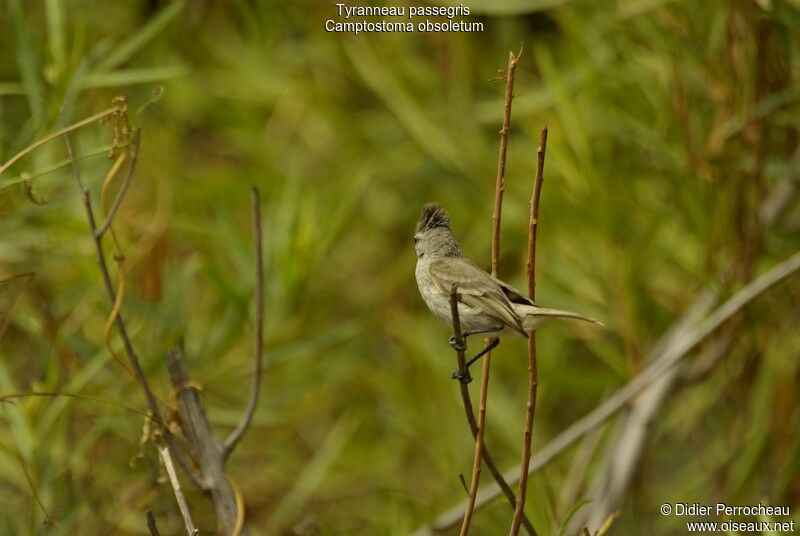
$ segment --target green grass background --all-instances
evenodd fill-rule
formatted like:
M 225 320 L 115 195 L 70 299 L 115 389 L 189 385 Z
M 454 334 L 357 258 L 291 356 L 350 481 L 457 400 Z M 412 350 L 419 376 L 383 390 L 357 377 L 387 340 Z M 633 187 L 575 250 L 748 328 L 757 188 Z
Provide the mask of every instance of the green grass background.
M 578 310 L 604 320 L 607 330 L 572 324 L 550 325 L 539 334 L 540 383 L 533 452 L 638 373 L 647 350 L 708 284 L 727 294 L 800 247 L 798 187 L 800 4 L 794 1 L 537 0 L 466 3 L 486 31 L 472 34 L 331 34 L 323 26 L 335 13 L 334 2 L 4 0 L 0 6 L 0 162 L 58 127 L 58 111 L 71 84 L 75 89 L 72 121 L 98 112 L 120 93 L 137 109 L 161 85 L 164 97 L 133 118 L 143 129 L 138 171 L 115 225 L 130 263 L 124 312 L 147 374 L 159 392 L 168 393 L 163 355 L 181 336 L 218 438 L 232 429 L 244 408 L 251 370 L 253 271 L 248 188 L 262 189 L 265 239 L 266 315 L 263 393 L 253 426 L 228 464 L 244 497 L 253 534 L 406 534 L 465 497 L 457 475 L 470 473 L 473 444 L 450 372 L 455 367 L 446 327 L 426 312 L 413 279 L 412 231 L 423 202 L 435 200 L 447 206 L 466 255 L 488 268 L 494 181 L 504 86 L 495 79 L 511 51 L 525 46 L 517 75 L 503 214 L 501 276 L 522 288 L 529 202 L 540 127 L 550 126 L 539 232 L 537 298 L 547 306 Z M 0 275 L 34 271 L 30 287 L 17 280 L 0 284 L 0 315 L 7 317 L 19 292 L 24 291 L 0 347 L 0 392 L 53 391 L 99 396 L 107 403 L 70 398 L 28 398 L 0 404 L 0 534 L 145 534 L 144 511 L 153 508 L 164 535 L 182 531 L 170 488 L 162 482 L 152 446 L 138 459 L 143 418 L 110 402 L 146 408 L 140 392 L 105 350 L 102 333 L 108 310 L 76 186 L 66 166 L 42 174 L 67 155 L 57 139 L 0 175 Z M 679 384 L 654 422 L 613 534 L 673 534 L 680 527 L 657 512 L 661 502 L 765 502 L 800 508 L 800 282 L 796 278 L 760 299 L 724 331 L 732 342 L 722 361 L 705 376 Z M 542 534 L 555 533 L 590 486 L 615 420 L 532 478 L 527 511 Z M 493 361 L 486 440 L 502 468 L 518 464 L 527 387 L 525 342 L 504 342 Z M 473 534 L 504 534 L 512 515 L 499 499 L 475 515 Z M 84 129 L 74 137 L 80 153 L 96 153 L 111 141 L 108 124 Z M 215 531 L 210 502 L 186 485 L 191 506 L 204 534 Z M 108 159 L 101 154 L 80 161 L 96 202 Z M 787 208 L 774 223 L 764 224 L 760 206 L 784 202 Z M 571 471 L 578 451 L 591 453 L 587 471 Z M 59 524 L 47 525 L 32 490 Z

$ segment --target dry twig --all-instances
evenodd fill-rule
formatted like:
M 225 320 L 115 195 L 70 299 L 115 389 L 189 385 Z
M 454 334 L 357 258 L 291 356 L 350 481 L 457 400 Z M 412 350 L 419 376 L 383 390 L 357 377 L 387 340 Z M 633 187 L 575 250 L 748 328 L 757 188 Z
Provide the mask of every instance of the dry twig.
M 522 53 L 522 46 L 516 56 L 513 52 L 509 53 L 507 69 L 504 77 L 505 81 L 505 90 L 503 123 L 500 133 L 500 144 L 495 189 L 495 197 L 493 218 L 491 271 L 493 276 L 497 277 L 499 272 L 500 227 L 501 219 L 503 194 L 505 187 L 505 174 L 506 158 L 511 117 L 515 71 Z
M 255 371 L 248 406 L 242 420 L 222 447 L 214 438 L 197 392 L 190 388 L 189 376 L 183 366 L 179 349 L 169 353 L 167 361 L 170 377 L 177 394 L 183 429 L 198 459 L 201 475 L 197 473 L 166 425 L 157 400 L 140 365 L 139 360 L 128 335 L 125 321 L 119 311 L 118 296 L 114 288 L 106 260 L 102 239 L 106 230 L 110 229 L 129 182 L 139 148 L 139 131 L 136 132 L 132 150 L 131 167 L 105 223 L 98 229 L 89 192 L 82 181 L 78 164 L 68 132 L 99 117 L 98 115 L 62 129 L 58 134 L 64 137 L 76 182 L 79 188 L 103 281 L 108 297 L 115 312 L 113 320 L 122 341 L 132 374 L 143 391 L 152 418 L 163 434 L 167 447 L 158 450 L 165 464 L 189 534 L 197 534 L 172 465 L 172 455 L 176 458 L 193 483 L 200 489 L 211 494 L 218 520 L 226 534 L 246 534 L 243 524 L 245 507 L 227 477 L 224 467 L 225 460 L 248 428 L 257 405 L 261 372 L 263 308 L 263 289 L 260 205 L 258 191 L 253 188 L 253 224 L 256 244 L 257 294 L 256 314 Z M 116 113 L 125 108 L 112 108 Z M 156 524 L 148 524 L 152 531 Z M 64 112 L 62 107 L 62 126 Z
M 237 426 L 224 442 L 223 451 L 223 458 L 227 459 L 250 425 L 257 406 L 259 396 L 262 372 L 263 336 L 263 290 L 264 286 L 263 273 L 262 232 L 260 206 L 260 198 L 258 189 L 252 187 L 251 191 L 252 207 L 252 220 L 254 241 L 256 281 L 254 354 L 254 367 L 248 404 L 245 413 Z
M 465 361 L 464 352 L 456 350 L 457 354 L 459 383 L 462 400 L 466 416 L 473 438 L 477 437 L 478 426 L 468 387 L 471 380 Z M 513 490 L 508 484 L 497 466 L 488 448 L 484 445 L 482 456 L 483 460 L 493 477 L 507 499 L 512 509 L 515 508 L 516 500 Z M 457 305 L 458 298 L 457 289 L 455 286 L 451 291 L 450 302 L 454 336 L 456 342 L 463 341 Z M 535 536 L 535 531 L 527 517 L 523 515 L 522 522 L 529 535 Z M 468 495 L 470 491 L 463 475 L 458 475 Z M 463 346 L 456 344 L 457 349 Z
M 157 424 L 163 431 L 165 441 L 192 482 L 202 490 L 202 483 L 184 454 L 178 447 L 168 429 L 164 424 L 160 409 L 155 396 L 140 365 L 139 360 L 128 335 L 125 322 L 121 314 L 116 314 L 114 322 L 123 344 L 133 376 L 143 391 L 150 413 Z M 86 188 L 81 178 L 80 170 L 68 132 L 70 127 L 66 127 L 59 132 L 63 135 L 76 182 L 80 192 L 90 232 L 95 245 L 97 259 L 105 289 L 113 308 L 117 298 L 106 260 L 101 234 L 99 234 L 89 192 Z M 61 109 L 61 123 L 64 123 L 65 108 Z M 88 119 L 77 123 L 73 126 L 87 123 Z M 97 114 L 90 119 L 96 120 L 102 114 Z M 117 107 L 110 110 L 118 110 Z
M 195 454 L 202 474 L 203 487 L 211 494 L 217 518 L 225 534 L 232 534 L 237 519 L 238 511 L 236 496 L 225 472 L 222 449 L 212 434 L 197 388 L 191 382 L 182 360 L 182 349 L 178 346 L 167 354 L 167 368 L 178 404 L 181 426 L 192 450 Z
M 192 383 L 182 361 L 182 347 L 175 348 L 167 355 L 167 366 L 171 382 L 177 398 L 182 430 L 198 459 L 204 487 L 211 495 L 218 520 L 225 534 L 237 536 L 247 533 L 244 523 L 245 515 L 243 498 L 224 472 L 226 460 L 251 423 L 257 404 L 260 386 L 263 324 L 263 257 L 262 252 L 260 198 L 258 189 L 252 188 L 252 215 L 255 245 L 256 287 L 256 330 L 254 347 L 255 367 L 248 405 L 240 423 L 222 446 L 214 437 L 197 389 Z
M 515 72 L 522 50 L 517 54 L 509 52 L 508 66 L 505 75 L 505 99 L 503 124 L 500 134 L 500 144 L 495 189 L 495 197 L 492 233 L 492 256 L 491 261 L 492 275 L 497 278 L 499 271 L 500 227 L 501 220 L 503 192 L 505 187 L 505 167 L 513 97 L 513 88 Z M 484 439 L 486 407 L 491 361 L 491 353 L 487 353 L 483 358 L 479 400 L 479 407 L 476 424 L 475 445 L 470 493 L 462 522 L 461 536 L 468 534 L 479 483 L 481 459 L 484 449 Z M 516 508 L 516 499 L 513 504 Z
M 510 532 L 511 536 L 518 535 L 523 516 L 526 498 L 528 478 L 528 467 L 531 455 L 532 431 L 535 413 L 538 382 L 538 374 L 536 348 L 536 334 L 535 330 L 529 334 L 528 343 L 528 351 L 529 363 L 528 367 L 529 383 L 529 388 L 524 429 L 522 456 L 517 504 Z M 537 151 L 537 163 L 532 196 L 530 204 L 530 213 L 527 266 L 528 286 L 528 294 L 530 299 L 535 302 L 535 277 L 536 243 L 538 227 L 539 205 L 543 180 L 543 173 L 548 130 L 545 126 L 541 131 L 539 145 Z
M 654 358 L 646 361 L 652 363 L 645 370 L 599 405 L 595 409 L 562 432 L 532 458 L 529 473 L 540 470 L 577 440 L 598 427 L 624 407 L 644 389 L 681 361 L 684 357 L 727 321 L 758 297 L 780 282 L 800 271 L 800 251 L 749 283 L 707 316 L 700 314 L 713 300 L 713 293 L 705 290 L 696 300 L 689 313 L 677 323 L 653 349 Z M 415 536 L 422 536 L 450 529 L 460 521 L 464 505 L 459 503 L 443 514 L 431 525 L 415 532 Z M 490 485 L 476 497 L 475 508 L 484 506 L 500 495 L 500 490 Z M 506 474 L 506 481 L 515 482 L 519 471 L 518 466 Z

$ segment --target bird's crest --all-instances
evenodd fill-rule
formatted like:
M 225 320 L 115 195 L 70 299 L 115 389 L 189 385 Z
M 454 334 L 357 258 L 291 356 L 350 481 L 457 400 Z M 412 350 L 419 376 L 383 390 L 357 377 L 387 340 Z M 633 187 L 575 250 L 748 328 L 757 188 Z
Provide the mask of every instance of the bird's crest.
M 416 232 L 420 232 L 440 227 L 450 228 L 450 219 L 448 214 L 445 209 L 436 203 L 426 203 L 423 208 L 422 213 L 417 223 Z

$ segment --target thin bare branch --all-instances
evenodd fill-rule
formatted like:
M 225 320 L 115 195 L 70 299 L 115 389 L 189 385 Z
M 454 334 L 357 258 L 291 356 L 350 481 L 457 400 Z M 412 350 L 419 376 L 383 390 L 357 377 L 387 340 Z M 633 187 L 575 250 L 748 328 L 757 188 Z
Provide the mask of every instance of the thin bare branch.
M 510 531 L 511 536 L 518 536 L 524 512 L 528 480 L 528 470 L 531 454 L 532 432 L 535 413 L 538 384 L 538 374 L 536 344 L 536 334 L 535 330 L 528 336 L 528 351 L 529 363 L 528 367 L 529 385 L 528 399 L 526 406 L 526 417 L 524 427 L 522 457 L 519 487 L 518 499 Z M 531 300 L 535 301 L 535 274 L 536 246 L 539 216 L 539 206 L 543 181 L 543 174 L 548 130 L 545 126 L 541 131 L 539 145 L 537 151 L 537 164 L 530 207 L 527 271 L 528 281 L 528 294 Z
M 453 321 L 453 332 L 456 343 L 458 370 L 457 376 L 460 381 L 460 391 L 466 416 L 473 438 L 477 438 L 478 426 L 468 386 L 471 380 L 465 361 L 464 351 L 458 351 L 463 346 L 459 342 L 463 343 L 463 339 L 457 305 L 458 300 L 457 285 L 451 289 L 450 303 L 451 309 L 451 317 Z M 497 466 L 485 442 L 482 451 L 482 458 L 493 477 L 507 499 L 513 511 L 516 504 L 516 498 L 512 489 L 505 480 L 501 472 Z M 531 536 L 535 536 L 536 532 L 527 517 L 523 515 L 522 522 L 524 527 Z M 463 475 L 459 475 L 464 488 L 469 496 L 470 491 Z
M 223 453 L 223 459 L 227 459 L 250 425 L 257 406 L 259 396 L 262 372 L 263 336 L 263 310 L 264 304 L 263 289 L 264 285 L 263 276 L 262 229 L 259 190 L 253 186 L 251 190 L 252 204 L 252 219 L 254 240 L 256 292 L 255 305 L 254 371 L 251 381 L 250 397 L 245 413 L 235 429 L 224 442 Z
M 462 385 L 468 385 L 471 381 L 471 377 L 466 363 L 465 352 L 466 343 L 461 328 L 458 307 L 459 296 L 457 284 L 452 284 L 450 295 L 451 319 L 452 317 L 454 347 L 457 355 L 457 371 L 456 376 Z
M 108 297 L 112 306 L 116 300 L 116 296 L 110 273 L 108 269 L 101 237 L 98 236 L 96 222 L 89 193 L 85 188 L 81 179 L 78 162 L 74 155 L 74 150 L 68 132 L 63 134 L 75 177 L 79 187 L 88 223 L 95 246 L 97 260 Z M 122 340 L 125 351 L 135 378 L 144 392 L 148 407 L 157 423 L 163 427 L 163 421 L 159 406 L 140 365 L 138 357 L 134 350 L 127 332 L 126 326 L 122 316 L 117 314 L 115 324 Z
M 210 493 L 214 505 L 217 518 L 225 534 L 233 534 L 239 511 L 235 491 L 228 478 L 225 471 L 221 447 L 214 438 L 196 386 L 191 381 L 183 363 L 181 346 L 179 346 L 167 353 L 167 369 L 178 405 L 181 427 L 200 467 L 204 489 Z M 241 534 L 248 534 L 244 528 Z
M 687 318 L 713 299 L 713 292 L 706 290 L 699 296 L 687 317 L 680 320 L 676 325 L 651 351 L 656 354 L 654 359 L 648 359 L 652 364 L 631 381 L 599 405 L 595 409 L 562 432 L 532 458 L 529 470 L 530 474 L 541 469 L 576 441 L 605 422 L 623 408 L 645 388 L 680 361 L 728 320 L 761 295 L 780 282 L 800 271 L 800 252 L 797 252 L 748 284 L 702 320 Z M 445 512 L 431 525 L 415 532 L 415 536 L 422 536 L 448 530 L 459 523 L 464 506 L 462 502 Z M 476 500 L 475 507 L 479 508 L 488 504 L 501 493 L 493 484 L 482 490 Z M 515 483 L 519 472 L 519 466 L 506 473 L 506 480 Z
M 488 389 L 488 384 L 490 373 L 490 364 L 489 355 L 487 354 L 482 363 L 482 370 L 479 400 L 479 406 L 477 418 L 477 432 L 475 440 L 475 451 L 473 459 L 473 464 L 469 496 L 461 529 L 461 536 L 465 536 L 468 534 L 471 521 L 475 506 L 475 500 L 477 496 L 481 470 L 481 460 L 484 448 L 484 440 L 486 409 Z
M 165 425 L 157 400 L 140 365 L 138 356 L 135 351 L 128 335 L 126 326 L 122 314 L 116 314 L 115 325 L 118 331 L 134 377 L 144 393 L 148 408 L 154 420 L 163 430 L 165 441 L 176 456 L 182 467 L 193 483 L 201 489 L 205 489 L 203 484 L 194 471 Z M 59 132 L 63 135 L 76 182 L 79 188 L 90 232 L 95 245 L 97 259 L 106 292 L 112 308 L 116 300 L 116 294 L 107 265 L 102 239 L 99 235 L 89 193 L 82 182 L 80 169 L 69 134 L 69 129 L 62 128 Z M 64 125 L 65 105 L 60 111 L 60 122 Z M 85 124 L 87 120 L 75 124 Z M 95 114 L 95 120 L 101 114 Z M 109 110 L 119 110 L 115 107 Z
M 500 134 L 500 145 L 496 178 L 494 210 L 492 220 L 492 243 L 491 266 L 492 275 L 497 278 L 499 271 L 500 230 L 503 194 L 505 187 L 505 169 L 513 96 L 513 88 L 516 66 L 519 60 L 519 56 L 510 51 L 505 78 L 505 98 L 503 124 Z M 479 398 L 479 408 L 476 425 L 475 444 L 470 492 L 462 522 L 461 536 L 468 534 L 479 484 L 480 474 L 480 467 L 484 445 L 485 418 L 491 360 L 491 353 L 487 353 L 483 359 Z
M 181 489 L 168 447 L 160 447 L 159 453 L 167 473 L 177 501 L 181 515 L 184 521 L 188 536 L 194 536 L 200 532 L 195 526 L 193 521 L 185 498 Z
M 495 189 L 495 197 L 493 218 L 491 271 L 493 276 L 497 277 L 499 271 L 500 229 L 503 195 L 505 187 L 505 176 L 506 158 L 511 117 L 515 71 L 523 50 L 520 48 L 519 54 L 509 53 L 508 65 L 505 75 L 505 97 L 503 123 L 500 133 L 500 144 Z

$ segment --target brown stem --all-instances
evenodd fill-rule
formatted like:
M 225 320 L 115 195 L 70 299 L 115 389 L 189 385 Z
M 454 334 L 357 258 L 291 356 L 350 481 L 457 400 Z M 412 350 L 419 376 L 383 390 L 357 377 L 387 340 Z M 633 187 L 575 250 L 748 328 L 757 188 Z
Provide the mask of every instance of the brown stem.
M 536 347 L 536 332 L 532 331 L 528 339 L 528 350 L 529 364 L 528 368 L 529 382 L 529 387 L 523 438 L 522 461 L 520 471 L 520 475 L 518 499 L 510 532 L 511 536 L 518 535 L 523 516 L 527 492 L 528 476 L 528 469 L 531 456 L 532 430 L 535 413 L 538 384 L 538 373 Z M 530 209 L 527 270 L 528 280 L 528 294 L 531 300 L 535 302 L 535 273 L 536 245 L 538 226 L 540 195 L 543 182 L 543 173 L 548 130 L 545 126 L 541 131 L 539 145 L 537 151 L 537 163 Z
M 459 297 L 457 284 L 452 284 L 450 295 L 451 319 L 452 317 L 454 347 L 457 355 L 457 373 L 455 375 L 462 385 L 466 385 L 472 381 L 466 363 L 465 352 L 466 342 L 461 329 L 460 319 L 458 309 L 458 305 Z
M 113 306 L 116 297 L 114 288 L 106 261 L 101 237 L 99 236 L 88 190 L 86 190 L 80 177 L 80 172 L 69 135 L 64 132 L 64 137 L 69 157 L 72 164 L 75 177 L 81 192 L 81 196 L 90 230 L 95 246 L 97 260 L 108 297 Z M 138 357 L 134 350 L 127 332 L 126 326 L 122 316 L 118 314 L 115 321 L 116 326 L 122 340 L 125 351 L 135 378 L 144 392 L 148 407 L 157 423 L 163 427 L 163 421 L 159 406 L 140 365 Z
M 688 314 L 675 324 L 651 350 L 654 355 L 645 361 L 652 363 L 628 383 L 599 404 L 596 408 L 564 430 L 535 455 L 529 472 L 540 470 L 580 438 L 599 427 L 638 396 L 644 388 L 651 384 L 679 362 L 724 324 L 757 298 L 785 279 L 800 272 L 800 251 L 788 258 L 753 280 L 708 315 L 708 311 L 716 299 L 714 292 L 707 288 L 699 294 Z M 438 518 L 429 526 L 416 531 L 414 535 L 424 535 L 448 530 L 457 525 L 463 505 L 457 504 Z M 487 505 L 499 495 L 499 491 L 492 489 L 484 489 L 476 503 L 477 508 Z M 505 476 L 512 481 L 520 469 L 516 467 Z
M 178 405 L 181 427 L 197 459 L 202 472 L 202 477 L 205 488 L 210 492 L 217 518 L 225 534 L 232 534 L 237 524 L 239 509 L 235 492 L 225 472 L 221 447 L 213 436 L 197 388 L 191 381 L 183 364 L 182 350 L 179 345 L 167 354 L 167 368 Z
M 457 351 L 458 375 L 460 381 L 460 391 L 466 416 L 473 438 L 477 438 L 478 426 L 468 387 L 468 384 L 471 380 L 465 361 L 464 351 Z M 508 484 L 496 464 L 487 446 L 484 444 L 482 451 L 482 458 L 494 479 L 506 497 L 513 511 L 516 504 L 516 498 L 512 489 Z M 457 288 L 455 284 L 451 291 L 450 301 L 454 340 L 458 343 L 463 341 L 457 305 L 458 299 Z M 529 535 L 536 536 L 535 530 L 527 517 L 523 515 L 522 523 Z M 463 475 L 460 475 L 463 485 L 469 497 L 470 490 L 464 479 Z
M 157 425 L 163 430 L 165 441 L 194 485 L 204 490 L 202 482 L 192 469 L 186 457 L 180 449 L 164 423 L 162 415 L 155 396 L 140 365 L 139 360 L 128 335 L 126 326 L 122 314 L 116 314 L 115 325 L 122 341 L 131 369 L 144 394 L 150 412 Z M 63 135 L 76 182 L 79 188 L 89 228 L 95 247 L 97 260 L 106 291 L 112 307 L 116 300 L 116 295 L 106 260 L 102 240 L 102 235 L 98 231 L 89 193 L 82 181 L 79 167 L 68 131 L 63 131 Z M 64 121 L 64 110 L 62 107 L 61 116 L 62 126 Z
M 252 221 L 254 237 L 256 293 L 255 314 L 254 363 L 254 370 L 251 382 L 250 396 L 246 410 L 241 420 L 237 426 L 224 442 L 223 453 L 223 458 L 227 459 L 250 425 L 257 406 L 259 396 L 262 372 L 263 336 L 263 307 L 264 303 L 263 292 L 264 283 L 263 278 L 262 229 L 260 206 L 260 195 L 258 189 L 254 187 L 251 191 L 252 205 Z
M 510 51 L 505 78 L 505 98 L 503 124 L 500 134 L 500 144 L 495 189 L 495 197 L 492 232 L 492 256 L 491 261 L 492 275 L 497 277 L 499 272 L 500 230 L 503 194 L 505 186 L 505 168 L 513 98 L 513 89 L 515 70 L 522 52 L 521 48 L 517 55 Z M 476 425 L 475 444 L 473 462 L 472 479 L 470 487 L 470 493 L 462 524 L 461 536 L 468 534 L 478 488 L 480 476 L 480 464 L 484 446 L 485 419 L 491 361 L 491 353 L 487 353 L 483 359 L 479 399 L 479 408 Z
M 503 195 L 505 187 L 505 174 L 506 158 L 511 117 L 515 71 L 522 53 L 522 47 L 517 55 L 510 51 L 505 78 L 505 97 L 503 123 L 500 133 L 500 144 L 495 189 L 495 198 L 493 218 L 491 271 L 493 276 L 497 277 L 499 272 L 500 227 Z
M 484 448 L 484 439 L 486 407 L 490 366 L 489 355 L 487 354 L 482 363 L 482 369 L 481 384 L 479 400 L 479 407 L 477 419 L 477 433 L 475 439 L 475 448 L 469 496 L 460 534 L 464 536 L 468 534 L 472 516 L 474 511 L 475 501 L 477 494 L 481 470 L 481 459 Z

